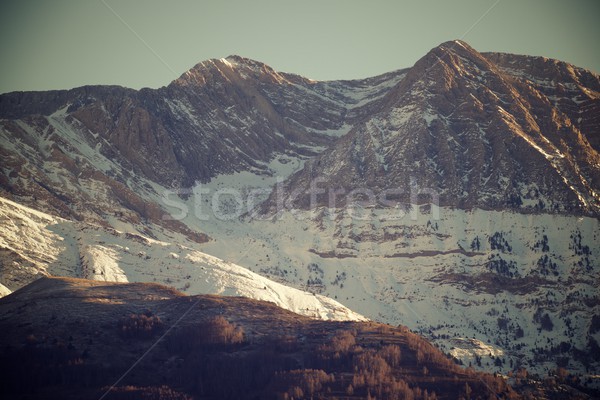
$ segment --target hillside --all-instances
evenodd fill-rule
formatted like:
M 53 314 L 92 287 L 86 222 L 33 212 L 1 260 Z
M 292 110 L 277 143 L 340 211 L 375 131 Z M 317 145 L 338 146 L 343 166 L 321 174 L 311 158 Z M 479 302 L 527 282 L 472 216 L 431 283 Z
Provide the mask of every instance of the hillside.
M 93 398 L 122 399 L 145 394 L 152 398 L 201 398 L 212 399 L 339 398 L 354 399 L 365 398 L 368 393 L 381 399 L 411 398 L 418 399 L 455 399 L 461 396 L 505 398 L 520 398 L 502 379 L 458 367 L 427 342 L 404 327 L 395 328 L 372 322 L 321 322 L 282 310 L 272 304 L 238 297 L 196 296 L 189 297 L 161 285 L 112 283 L 60 278 L 43 278 L 0 300 L 0 328 L 4 333 L 0 339 L 2 379 L 0 390 L 3 398 L 15 398 L 17 393 L 32 398 Z
M 48 215 L 0 198 L 0 233 L 0 282 L 6 295 L 43 276 L 79 277 L 98 281 L 129 282 L 158 282 L 192 294 L 215 294 L 246 297 L 273 302 L 280 307 L 314 318 L 340 320 L 364 320 L 364 317 L 350 310 L 339 303 L 322 295 L 299 290 L 270 280 L 234 263 L 228 262 L 199 251 L 194 242 L 186 242 L 184 236 L 176 236 L 172 232 L 162 233 L 162 240 L 87 223 L 70 221 Z

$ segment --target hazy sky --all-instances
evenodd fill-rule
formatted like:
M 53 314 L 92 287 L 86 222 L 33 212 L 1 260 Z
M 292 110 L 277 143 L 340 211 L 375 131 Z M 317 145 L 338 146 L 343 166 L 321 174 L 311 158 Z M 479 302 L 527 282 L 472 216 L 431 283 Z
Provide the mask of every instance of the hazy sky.
M 235 54 L 265 62 L 277 70 L 296 73 L 319 80 L 362 78 L 397 69 L 411 66 L 430 49 L 447 40 L 463 39 L 479 51 L 497 51 L 546 56 L 559 59 L 600 72 L 599 35 L 600 1 L 499 0 L 459 1 L 411 1 L 271 0 L 218 1 L 92 0 L 1 0 L 0 8 L 0 93 L 17 90 L 40 90 L 70 88 L 87 84 L 115 84 L 135 88 L 164 86 L 200 61 Z

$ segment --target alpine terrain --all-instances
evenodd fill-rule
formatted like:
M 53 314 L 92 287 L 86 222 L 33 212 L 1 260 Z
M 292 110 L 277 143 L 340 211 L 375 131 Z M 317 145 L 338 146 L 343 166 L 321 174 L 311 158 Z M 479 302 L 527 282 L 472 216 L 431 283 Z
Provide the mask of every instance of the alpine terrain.
M 498 53 L 479 53 L 463 41 L 448 41 L 433 49 L 411 67 L 360 80 L 323 82 L 277 71 L 260 62 L 236 56 L 201 62 L 164 88 L 136 90 L 112 86 L 90 86 L 61 91 L 0 94 L 0 219 L 0 285 L 2 324 L 24 324 L 11 307 L 45 285 L 60 290 L 159 290 L 157 285 L 130 286 L 41 278 L 55 276 L 101 281 L 159 283 L 191 295 L 221 294 L 268 301 L 298 314 L 297 340 L 307 337 L 303 329 L 327 329 L 330 340 L 343 324 L 322 328 L 312 318 L 350 322 L 356 345 L 371 320 L 412 330 L 467 367 L 514 376 L 510 382 L 523 390 L 523 377 L 533 377 L 528 383 L 553 381 L 573 397 L 598 394 L 600 366 L 600 75 L 561 61 L 539 57 Z M 338 358 L 320 364 L 301 361 L 294 351 L 284 371 L 313 367 L 335 375 L 327 386 L 352 398 Z M 446 399 L 465 395 L 465 381 L 481 395 L 514 396 L 511 389 L 485 379 L 461 376 L 461 389 L 447 386 Z M 272 393 L 292 393 L 304 376 L 286 372 L 273 381 Z M 164 312 L 163 306 L 180 312 L 179 292 L 144 318 Z M 123 310 L 106 300 L 104 313 L 143 315 L 141 309 Z M 343 360 L 360 363 L 359 351 L 353 345 L 340 352 Z M 251 328 L 246 316 L 227 314 L 247 332 Z M 411 388 L 432 389 L 421 377 L 406 381 Z M 272 307 L 249 300 L 228 299 L 248 307 Z M 224 396 L 217 388 L 182 391 Z M 184 301 L 221 302 L 226 298 L 191 297 Z M 277 321 L 290 319 L 292 314 L 279 310 Z M 40 348 L 50 338 L 27 340 Z M 356 399 L 371 391 L 363 384 Z M 170 385 L 173 370 L 164 370 Z M 110 385 L 104 378 L 94 382 Z
M 284 310 L 270 303 L 243 298 L 200 295 L 186 296 L 172 289 L 156 284 L 102 282 L 69 278 L 42 278 L 0 301 L 0 326 L 3 332 L 0 369 L 3 377 L 0 388 L 4 398 L 62 399 L 100 398 L 113 399 L 230 399 L 333 398 L 362 399 L 372 396 L 379 398 L 453 399 L 465 396 L 516 399 L 522 398 L 500 377 L 458 366 L 423 338 L 400 326 L 396 328 L 373 322 L 337 322 L 317 320 Z M 132 365 L 137 367 L 128 374 L 122 375 Z M 147 348 L 153 350 L 140 358 Z

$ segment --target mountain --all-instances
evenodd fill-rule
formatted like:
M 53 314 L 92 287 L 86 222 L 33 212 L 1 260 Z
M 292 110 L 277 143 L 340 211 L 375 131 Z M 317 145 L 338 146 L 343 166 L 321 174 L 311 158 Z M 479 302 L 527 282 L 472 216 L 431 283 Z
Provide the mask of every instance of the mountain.
M 388 92 L 374 113 L 358 122 L 345 136 L 276 187 L 255 218 L 246 220 L 259 235 L 273 261 L 259 268 L 262 273 L 335 298 L 369 317 L 392 323 L 404 323 L 472 365 L 505 371 L 519 365 L 543 375 L 560 366 L 579 372 L 593 383 L 599 338 L 593 322 L 600 311 L 597 292 L 600 226 L 598 218 L 598 152 L 595 146 L 600 132 L 595 111 L 600 103 L 599 75 L 555 60 L 505 54 L 480 54 L 463 42 L 446 42 L 431 50 L 408 71 L 404 79 Z M 208 251 L 223 257 L 234 257 L 237 252 L 211 244 Z M 217 229 L 208 232 L 216 238 L 224 239 Z M 289 264 L 296 265 L 293 277 L 287 272 Z M 260 221 L 271 216 L 277 224 Z M 256 259 L 265 259 L 259 248 Z M 472 346 L 467 338 L 478 339 Z
M 535 60 L 494 55 L 488 59 L 463 42 L 453 41 L 436 47 L 414 65 L 401 82 L 387 93 L 380 108 L 359 123 L 341 140 L 308 163 L 302 171 L 286 182 L 283 190 L 303 193 L 296 199 L 283 199 L 295 207 L 312 208 L 317 206 L 344 207 L 346 195 L 336 196 L 337 203 L 331 204 L 333 191 L 372 191 L 377 198 L 370 198 L 370 202 L 402 200 L 402 204 L 409 204 L 411 194 L 421 203 L 430 200 L 434 190 L 438 205 L 463 209 L 514 210 L 528 212 L 544 210 L 597 216 L 600 209 L 600 157 L 596 146 L 600 125 L 596 123 L 600 92 L 600 77 L 589 72 L 563 63 L 552 64 L 534 77 L 524 72 L 534 70 Z M 317 178 L 320 184 L 321 196 L 310 195 Z M 560 82 L 558 90 L 547 89 L 546 82 Z M 402 193 L 388 199 L 384 192 L 393 189 Z M 502 60 L 502 66 L 492 63 L 495 58 Z
M 593 110 L 599 105 L 598 76 L 563 62 L 533 57 L 479 53 L 463 42 L 447 42 L 434 49 L 422 59 L 364 116 L 329 148 L 301 165 L 287 180 L 271 180 L 272 191 L 267 201 L 239 221 L 214 220 L 203 227 L 215 241 L 203 245 L 204 250 L 223 258 L 243 257 L 247 266 L 271 278 L 330 296 L 371 319 L 406 324 L 469 364 L 488 370 L 508 371 L 524 367 L 543 376 L 559 367 L 578 372 L 593 385 L 599 337 L 594 322 L 599 312 L 597 292 L 600 226 L 598 218 L 598 152 L 594 145 L 599 133 Z M 251 185 L 243 174 L 231 174 L 201 186 L 215 193 L 223 185 L 244 194 Z
M 0 388 L 3 398 L 16 398 L 22 394 L 32 399 L 111 398 L 236 399 L 317 398 L 327 399 L 340 398 L 357 399 L 372 395 L 379 398 L 452 399 L 465 395 L 516 399 L 520 397 L 499 377 L 459 367 L 433 346 L 404 327 L 395 328 L 373 322 L 324 322 L 293 314 L 268 303 L 239 297 L 198 296 L 188 297 L 172 289 L 154 284 L 113 283 L 61 278 L 43 278 L 0 300 L 0 327 L 4 333 L 0 341 L 0 368 L 3 378 Z
M 262 63 L 236 56 L 202 62 L 164 88 L 135 91 L 118 87 L 86 87 L 65 91 L 0 94 L 0 186 L 3 218 L 0 283 L 13 292 L 41 274 L 162 283 L 193 293 L 238 294 L 268 300 L 308 316 L 360 319 L 333 300 L 372 320 L 406 325 L 467 365 L 501 373 L 526 369 L 541 379 L 564 368 L 590 387 L 597 387 L 600 304 L 596 287 L 599 277 L 599 136 L 600 76 L 559 60 L 500 53 L 480 53 L 462 41 L 450 41 L 431 50 L 412 67 L 361 80 L 321 82 L 276 71 Z M 292 297 L 287 285 L 301 290 Z
M 332 143 L 334 136 L 346 133 L 350 123 L 368 112 L 369 105 L 377 100 L 403 76 L 400 71 L 361 81 L 322 83 L 287 74 L 279 74 L 264 64 L 232 55 L 229 59 L 211 60 L 198 64 L 168 86 L 155 90 L 146 89 L 135 91 L 119 87 L 93 86 L 64 91 L 8 93 L 0 96 L 0 141 L 4 168 L 0 177 L 0 189 L 3 196 L 13 197 L 21 203 L 71 219 L 84 220 L 106 225 L 107 218 L 115 218 L 136 225 L 147 234 L 149 223 L 186 234 L 192 241 L 201 242 L 209 239 L 198 232 L 192 232 L 175 220 L 162 219 L 161 205 L 147 199 L 165 189 L 192 187 L 195 181 L 205 182 L 220 174 L 248 171 L 261 175 L 273 175 L 268 163 L 279 157 L 285 162 L 290 158 L 306 158 L 314 155 Z

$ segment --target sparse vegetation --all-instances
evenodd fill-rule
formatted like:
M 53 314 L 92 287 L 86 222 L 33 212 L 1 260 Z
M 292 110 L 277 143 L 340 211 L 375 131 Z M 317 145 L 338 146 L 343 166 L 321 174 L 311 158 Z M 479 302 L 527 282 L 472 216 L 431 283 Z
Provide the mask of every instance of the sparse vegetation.
M 512 252 L 512 246 L 509 244 L 504 235 L 504 232 L 496 232 L 491 236 L 489 237 L 489 241 L 491 250 L 498 250 L 504 253 L 508 253 Z
M 544 255 L 542 256 L 541 256 L 537 263 L 538 270 L 542 275 L 546 276 L 551 274 L 555 276 L 559 276 L 558 269 L 558 265 L 549 258 L 548 255 Z
M 478 236 L 476 236 L 472 241 L 470 247 L 472 251 L 479 251 L 481 248 L 481 244 L 480 240 Z
M 512 260 L 508 261 L 505 260 L 498 255 L 492 254 L 489 258 L 487 264 L 487 268 L 492 271 L 499 275 L 509 278 L 516 278 L 520 276 L 518 271 L 516 262 Z
M 15 321 L 2 342 L 0 353 L 0 372 L 4 378 L 0 384 L 0 397 L 9 398 L 22 393 L 33 399 L 47 398 L 50 392 L 63 398 L 98 398 L 133 365 L 117 387 L 111 389 L 110 398 L 122 399 L 137 398 L 185 400 L 192 398 L 213 399 L 366 399 L 453 399 L 463 395 L 466 383 L 471 389 L 472 398 L 501 394 L 505 398 L 517 398 L 502 378 L 463 369 L 418 335 L 405 328 L 372 323 L 315 321 L 280 309 L 271 304 L 239 298 L 200 297 L 196 303 L 171 289 L 162 288 L 159 296 L 142 292 L 159 290 L 157 285 L 138 285 L 135 293 L 110 291 L 111 302 L 91 301 L 94 288 L 83 303 L 63 293 L 44 300 L 43 306 L 67 311 L 48 325 L 47 317 L 28 325 L 20 325 Z M 83 322 L 79 311 L 84 309 L 96 318 Z M 165 329 L 182 315 L 186 317 L 169 330 Z M 31 321 L 31 315 L 25 313 L 13 315 Z M 139 301 L 140 296 L 159 300 Z M 158 335 L 165 332 L 166 336 L 157 342 Z M 0 321 L 0 328 L 6 328 L 6 321 Z M 148 348 L 152 351 L 140 359 Z M 126 309 L 130 314 L 123 318 Z
M 549 314 L 543 310 L 544 309 L 539 308 L 534 315 L 534 322 L 538 323 L 540 325 L 540 329 L 542 329 L 548 331 L 552 331 L 554 326 L 554 325 L 551 318 Z
M 170 387 L 165 385 L 159 386 L 139 387 L 130 385 L 128 386 L 112 388 L 110 391 L 110 400 L 135 400 L 139 399 L 148 400 L 193 400 L 193 397 L 184 393 L 179 392 Z M 107 386 L 106 390 L 110 390 Z
M 124 338 L 143 339 L 148 338 L 153 336 L 163 328 L 163 324 L 159 316 L 153 315 L 151 311 L 147 311 L 140 314 L 131 314 L 129 317 L 121 319 L 118 324 L 118 331 L 120 336 Z
M 597 314 L 593 316 L 591 320 L 589 329 L 588 331 L 590 335 L 596 334 L 596 333 L 600 331 L 600 315 Z
M 243 329 L 236 327 L 228 321 L 222 316 L 211 317 L 208 321 L 202 323 L 180 327 L 173 332 L 168 339 L 168 346 L 173 350 L 184 353 L 196 351 L 210 345 L 222 346 L 235 345 L 243 342 L 244 336 Z

